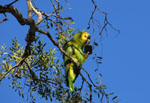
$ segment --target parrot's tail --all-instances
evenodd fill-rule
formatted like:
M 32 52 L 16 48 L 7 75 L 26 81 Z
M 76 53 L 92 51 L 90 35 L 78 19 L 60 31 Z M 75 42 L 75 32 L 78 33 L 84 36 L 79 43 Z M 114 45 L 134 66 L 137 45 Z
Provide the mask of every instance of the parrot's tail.
M 74 88 L 74 83 L 69 83 L 69 91 L 72 92 L 73 92 Z
M 70 87 L 69 88 L 69 91 L 72 92 L 73 92 L 74 88 L 74 83 L 68 80 L 68 77 L 66 75 L 66 86 Z

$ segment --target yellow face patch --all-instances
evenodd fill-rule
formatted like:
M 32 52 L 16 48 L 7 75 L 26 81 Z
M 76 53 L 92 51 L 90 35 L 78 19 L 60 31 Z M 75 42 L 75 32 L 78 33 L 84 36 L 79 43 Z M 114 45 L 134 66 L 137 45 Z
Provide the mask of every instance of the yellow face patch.
M 88 32 L 83 32 L 85 33 L 82 33 L 81 38 L 82 40 L 86 41 L 88 38 L 90 34 L 86 33 Z

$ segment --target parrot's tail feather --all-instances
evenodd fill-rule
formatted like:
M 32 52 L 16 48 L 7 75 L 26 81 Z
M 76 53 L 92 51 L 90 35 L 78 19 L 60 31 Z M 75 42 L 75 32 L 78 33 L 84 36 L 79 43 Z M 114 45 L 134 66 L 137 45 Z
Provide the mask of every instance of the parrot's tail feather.
M 68 75 L 70 67 L 70 63 L 66 65 L 68 66 L 66 67 L 67 69 L 66 81 L 66 85 L 69 87 Z
M 70 87 L 69 86 L 69 83 L 66 75 L 66 86 Z

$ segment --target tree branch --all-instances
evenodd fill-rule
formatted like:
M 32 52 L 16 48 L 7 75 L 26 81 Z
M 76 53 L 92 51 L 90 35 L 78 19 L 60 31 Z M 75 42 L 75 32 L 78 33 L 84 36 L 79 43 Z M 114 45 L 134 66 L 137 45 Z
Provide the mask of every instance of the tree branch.
M 70 17 L 63 17 L 53 14 L 47 14 L 43 12 L 42 13 L 43 15 L 47 17 L 53 16 L 57 18 L 58 18 L 65 20 L 74 20 Z
M 5 74 L 0 77 L 0 81 L 4 78 L 5 78 L 7 74 L 11 72 L 12 70 L 21 65 L 22 65 L 22 64 L 26 58 L 22 58 L 19 63 L 18 63 L 7 71 Z
M 19 0 L 16 0 L 11 3 L 7 5 L 10 6 L 17 2 Z
M 86 73 L 88 76 L 89 80 L 90 80 L 94 87 L 97 87 L 93 82 L 88 72 L 82 67 L 81 67 Z
M 42 13 L 36 10 L 34 6 L 32 5 L 31 0 L 27 0 L 28 8 L 28 13 L 29 19 L 31 17 L 32 19 L 32 11 L 36 12 L 34 13 L 37 14 L 38 18 L 38 19 L 35 24 L 38 25 L 42 20 Z
M 14 8 L 16 7 L 5 5 L 7 6 L 0 6 L 0 13 L 6 13 L 7 12 L 12 14 L 18 21 L 21 25 L 26 25 L 24 24 L 29 25 L 31 24 L 31 21 L 23 17 L 22 14 L 17 10 L 19 9 Z
M 82 89 L 84 84 L 84 80 L 82 78 L 82 84 L 80 89 L 80 93 L 81 95 L 81 91 Z
M 28 0 L 27 0 L 28 12 L 28 19 L 32 19 L 32 10 L 31 3 L 30 2 L 32 1 Z
M 27 58 L 30 54 L 30 48 L 31 50 L 30 46 L 31 44 L 35 39 L 36 26 L 34 20 L 33 21 L 31 14 L 32 16 L 32 12 L 31 8 L 32 9 L 30 5 L 30 0 L 27 0 L 28 8 L 28 19 L 25 19 L 22 15 L 15 7 L 8 5 L 4 6 L 0 6 L 0 13 L 5 13 L 7 12 L 12 14 L 18 21 L 21 25 L 25 25 L 25 24 L 30 26 L 30 27 L 25 40 L 27 41 L 26 48 L 25 46 L 25 51 L 22 57 L 23 58 Z M 16 65 L 15 64 L 14 68 L 19 65 L 20 64 Z
M 93 16 L 96 10 L 96 7 L 94 7 L 94 11 L 93 9 L 91 16 L 89 20 L 87 29 L 90 29 L 90 23 L 92 19 L 93 21 Z
M 113 27 L 111 23 L 109 22 L 107 17 L 108 13 L 101 10 L 97 5 L 94 0 L 91 0 L 93 4 L 95 7 L 93 11 L 89 20 L 88 27 L 89 30 L 90 26 L 90 22 L 92 18 L 93 20 L 93 16 L 94 14 L 96 9 L 100 12 L 104 14 L 105 15 L 104 24 L 102 28 L 99 33 L 99 35 L 102 35 L 104 28 L 105 30 L 107 25 L 108 25 L 114 30 L 120 33 L 120 30 L 117 29 Z
M 72 59 L 72 56 L 71 56 L 63 50 L 55 40 L 54 40 L 49 32 L 46 32 L 38 28 L 37 27 L 37 31 L 48 36 L 48 37 L 56 47 L 58 47 L 61 52 L 65 55 L 69 57 L 78 67 L 80 67 L 80 63 L 75 61 L 73 57 Z
M 95 7 L 96 8 L 102 13 L 106 15 L 107 17 L 107 12 L 102 11 L 97 5 L 94 0 L 91 0 Z
M 80 74 L 82 78 L 88 85 L 90 89 L 90 103 L 92 103 L 92 86 L 85 78 L 80 71 Z
M 32 70 L 32 69 L 26 61 L 24 61 L 26 65 L 28 68 L 33 80 L 37 80 L 38 79 L 36 75 Z

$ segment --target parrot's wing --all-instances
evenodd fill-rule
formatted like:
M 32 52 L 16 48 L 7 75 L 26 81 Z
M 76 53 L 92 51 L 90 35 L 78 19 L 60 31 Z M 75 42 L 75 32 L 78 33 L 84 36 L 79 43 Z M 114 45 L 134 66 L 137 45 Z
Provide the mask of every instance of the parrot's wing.
M 65 75 L 67 75 L 68 69 L 69 71 L 71 61 L 70 58 L 64 55 L 64 59 L 65 71 Z M 74 54 L 74 49 L 72 45 L 67 44 L 65 47 L 65 49 L 66 53 L 70 55 L 71 56 L 75 55 Z
M 74 88 L 74 84 L 73 84 L 76 77 L 76 74 L 74 72 L 74 63 L 72 62 L 71 61 L 69 57 L 65 56 L 64 56 L 65 70 L 66 83 L 69 88 L 70 91 L 72 92 Z M 74 49 L 72 45 L 65 45 L 67 46 L 65 50 L 70 56 L 73 56 L 74 54 Z

